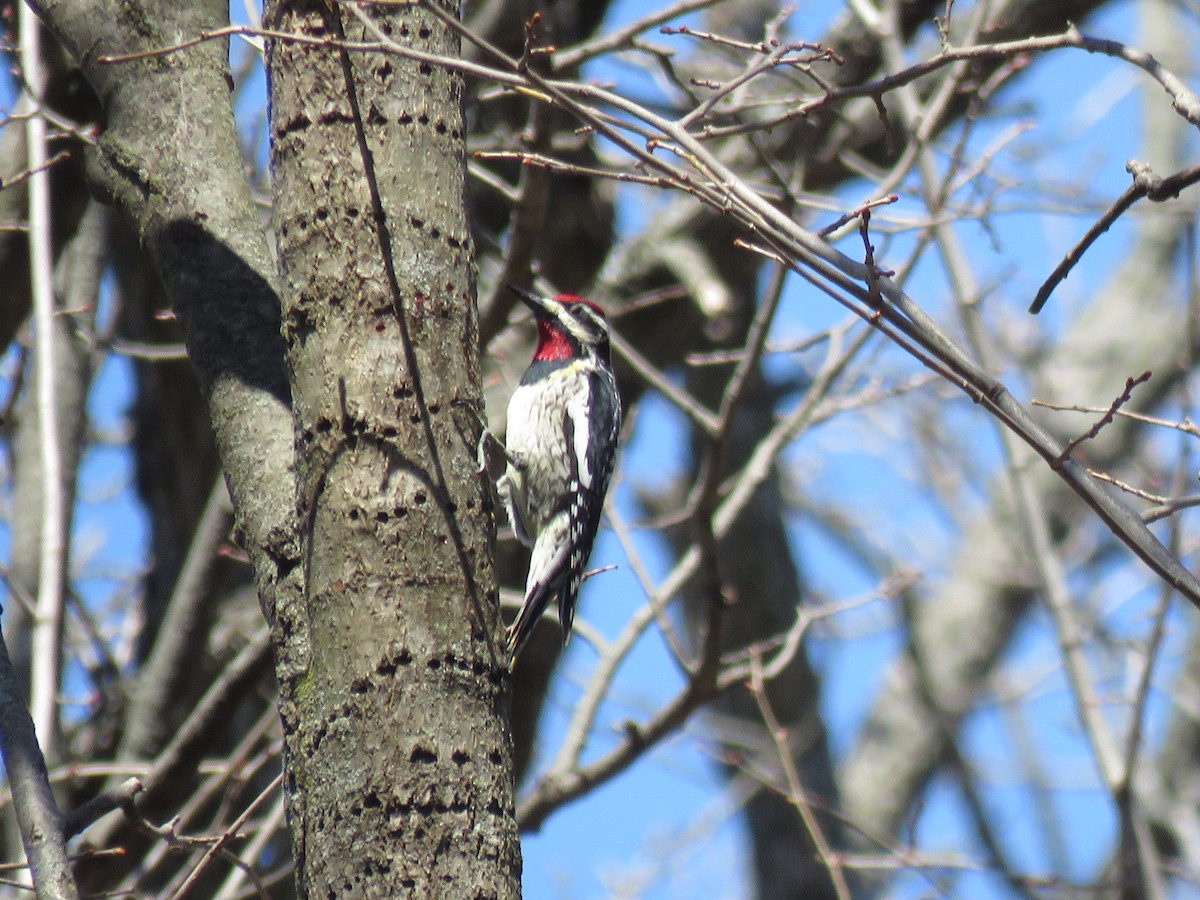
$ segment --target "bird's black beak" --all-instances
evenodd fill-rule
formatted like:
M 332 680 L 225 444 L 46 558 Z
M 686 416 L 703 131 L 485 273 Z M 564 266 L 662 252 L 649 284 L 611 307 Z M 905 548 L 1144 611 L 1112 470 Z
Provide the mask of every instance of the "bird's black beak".
M 523 303 L 538 317 L 545 318 L 553 318 L 554 314 L 546 300 L 537 294 L 510 284 L 505 284 L 506 289 L 516 296 Z

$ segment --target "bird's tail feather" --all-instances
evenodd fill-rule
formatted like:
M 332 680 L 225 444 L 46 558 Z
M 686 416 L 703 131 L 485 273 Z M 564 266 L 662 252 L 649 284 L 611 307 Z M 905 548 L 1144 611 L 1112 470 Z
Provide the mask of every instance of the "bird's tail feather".
M 507 640 L 509 665 L 512 665 L 532 634 L 539 620 L 545 611 L 554 593 L 553 585 L 535 585 L 527 596 L 517 617 L 507 631 Z

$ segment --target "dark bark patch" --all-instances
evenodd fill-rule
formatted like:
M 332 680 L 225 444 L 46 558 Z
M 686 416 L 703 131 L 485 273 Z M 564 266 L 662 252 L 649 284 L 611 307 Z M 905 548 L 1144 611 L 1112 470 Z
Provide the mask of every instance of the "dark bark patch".
M 299 559 L 284 556 L 272 555 L 276 568 L 276 576 L 277 580 L 281 581 L 287 577 L 296 567 L 300 561 Z
M 354 117 L 347 112 L 337 109 L 328 111 L 320 116 L 316 122 L 320 125 L 341 125 L 354 124 Z
M 323 724 L 315 729 L 313 735 L 311 745 L 311 752 L 316 753 L 319 749 L 323 741 L 327 734 L 327 726 Z
M 394 656 L 380 660 L 377 664 L 375 670 L 378 675 L 385 677 L 389 677 L 394 676 L 399 667 L 410 665 L 412 661 L 412 657 L 408 650 L 404 649 Z
M 454 763 L 459 766 L 465 765 L 470 759 L 469 753 L 461 749 L 453 751 L 451 758 Z
M 410 753 L 409 761 L 413 763 L 433 764 L 439 761 L 435 751 L 417 744 Z
M 295 132 L 301 131 L 311 127 L 312 122 L 307 115 L 301 113 L 289 119 L 278 127 L 276 132 L 277 140 Z

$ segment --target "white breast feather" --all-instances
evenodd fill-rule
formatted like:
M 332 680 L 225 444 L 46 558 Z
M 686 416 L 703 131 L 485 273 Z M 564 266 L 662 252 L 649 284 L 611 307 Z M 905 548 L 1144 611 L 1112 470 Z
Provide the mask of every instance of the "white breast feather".
M 586 377 L 580 366 L 569 366 L 551 373 L 546 380 L 537 385 L 522 385 L 515 390 L 509 402 L 506 447 L 524 463 L 524 470 L 519 472 L 509 467 L 508 474 L 522 518 L 533 538 L 542 530 L 551 514 L 554 486 L 566 480 L 570 472 L 570 455 L 577 454 L 580 461 L 580 476 L 590 483 L 591 475 L 586 463 L 587 422 L 585 410 L 580 426 L 580 379 Z M 574 422 L 575 447 L 568 447 L 563 415 L 565 409 Z

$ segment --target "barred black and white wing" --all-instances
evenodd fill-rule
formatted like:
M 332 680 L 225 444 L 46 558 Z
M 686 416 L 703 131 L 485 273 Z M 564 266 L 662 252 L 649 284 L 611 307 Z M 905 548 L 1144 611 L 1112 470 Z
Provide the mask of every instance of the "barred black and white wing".
M 570 551 L 565 576 L 559 592 L 559 616 L 564 647 L 570 635 L 582 577 L 592 551 L 613 469 L 621 413 L 616 385 L 609 371 L 599 370 L 589 374 L 588 402 L 568 405 L 569 445 L 572 449 L 572 481 L 578 487 L 570 492 L 571 503 L 568 517 L 574 531 L 570 539 Z

